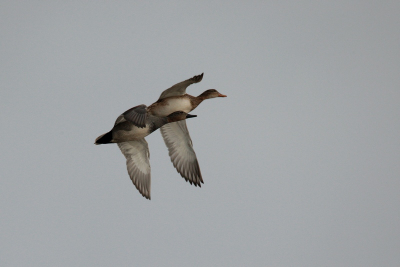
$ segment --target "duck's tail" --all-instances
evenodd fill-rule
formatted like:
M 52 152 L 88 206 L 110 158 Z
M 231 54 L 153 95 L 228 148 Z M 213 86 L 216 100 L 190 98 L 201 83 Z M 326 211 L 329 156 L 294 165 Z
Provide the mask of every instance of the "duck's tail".
M 109 132 L 106 133 L 97 137 L 94 144 L 98 145 L 102 144 L 106 144 L 111 143 L 112 138 L 112 134 L 110 130 Z

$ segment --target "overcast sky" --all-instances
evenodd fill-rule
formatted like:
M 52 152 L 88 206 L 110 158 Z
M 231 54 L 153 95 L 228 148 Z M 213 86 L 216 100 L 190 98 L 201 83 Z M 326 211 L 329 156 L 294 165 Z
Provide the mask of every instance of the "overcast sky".
M 183 1 L 27 1 L 4 0 L 0 9 L 0 132 L 0 266 L 274 266 L 398 266 L 400 257 L 400 1 Z M 174 170 L 159 130 L 146 138 L 150 147 L 152 174 L 152 201 L 144 199 L 133 185 L 127 173 L 124 157 L 116 145 L 94 146 L 94 139 L 111 128 L 118 115 L 136 105 L 154 103 L 165 88 L 203 72 L 203 82 L 188 87 L 188 93 L 197 95 L 212 87 L 229 97 L 207 100 L 191 113 L 199 116 L 187 122 L 204 180 L 202 188 L 191 186 Z

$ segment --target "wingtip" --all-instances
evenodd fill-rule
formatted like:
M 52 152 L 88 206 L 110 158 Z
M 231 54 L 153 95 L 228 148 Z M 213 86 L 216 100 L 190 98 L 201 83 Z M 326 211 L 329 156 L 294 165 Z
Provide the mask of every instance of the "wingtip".
M 139 190 L 138 190 L 141 195 L 145 198 L 149 200 L 151 200 L 151 196 L 146 194 L 147 193 L 143 193 Z
M 203 73 L 199 75 L 195 75 L 193 78 L 192 76 L 193 82 L 197 83 L 201 81 L 203 79 L 204 73 L 203 71 Z
M 201 188 L 201 184 L 203 183 L 204 185 L 203 179 L 202 181 L 202 177 L 198 177 L 200 178 L 197 180 L 193 180 L 188 178 L 184 175 L 178 172 L 181 176 L 181 177 L 185 179 L 185 181 L 189 183 L 190 185 L 194 185 L 196 188 L 197 186 Z

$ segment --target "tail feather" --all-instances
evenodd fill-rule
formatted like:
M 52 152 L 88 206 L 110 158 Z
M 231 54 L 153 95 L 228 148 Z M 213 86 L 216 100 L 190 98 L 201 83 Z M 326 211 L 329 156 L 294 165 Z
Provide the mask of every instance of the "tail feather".
M 111 143 L 112 137 L 112 133 L 110 132 L 112 131 L 108 132 L 96 138 L 95 143 L 97 145 Z

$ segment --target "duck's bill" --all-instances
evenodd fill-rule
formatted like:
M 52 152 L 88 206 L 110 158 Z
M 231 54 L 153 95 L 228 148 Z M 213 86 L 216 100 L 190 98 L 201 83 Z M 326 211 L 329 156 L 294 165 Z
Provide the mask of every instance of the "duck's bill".
M 188 114 L 187 113 L 186 118 L 190 118 L 197 117 L 197 115 Z
M 218 97 L 227 97 L 227 95 L 219 94 Z

